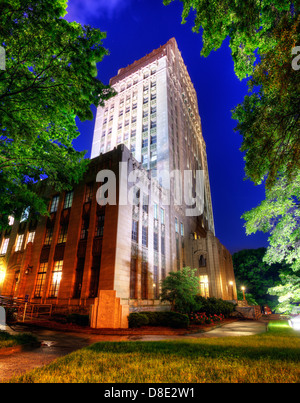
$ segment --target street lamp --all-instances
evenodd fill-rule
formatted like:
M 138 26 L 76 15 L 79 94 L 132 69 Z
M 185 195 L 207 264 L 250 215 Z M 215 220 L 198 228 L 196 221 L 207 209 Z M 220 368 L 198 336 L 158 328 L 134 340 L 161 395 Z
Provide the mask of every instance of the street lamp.
M 243 299 L 245 300 L 246 299 L 245 296 L 245 288 L 243 285 L 241 288 L 243 292 Z

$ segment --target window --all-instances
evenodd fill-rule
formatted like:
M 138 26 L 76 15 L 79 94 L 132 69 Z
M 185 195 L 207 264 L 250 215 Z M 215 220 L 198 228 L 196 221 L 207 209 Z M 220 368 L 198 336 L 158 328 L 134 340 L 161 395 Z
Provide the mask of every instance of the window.
M 32 231 L 28 233 L 27 244 L 31 242 L 33 243 L 34 241 L 35 235 L 35 231 Z
M 98 292 L 99 278 L 101 262 L 101 255 L 99 255 L 93 257 L 91 272 L 90 287 L 89 296 L 93 298 L 96 297 L 97 297 Z
M 178 233 L 178 220 L 175 216 L 175 232 Z
M 9 242 L 9 238 L 5 238 L 3 241 L 0 254 L 3 255 L 5 255 L 7 251 Z
M 158 219 L 158 206 L 155 202 L 154 204 L 154 218 L 157 219 Z
M 61 225 L 59 234 L 58 238 L 58 242 L 59 244 L 64 243 L 67 241 L 67 234 L 68 228 L 68 224 L 64 224 L 62 225 Z
M 146 138 L 142 140 L 142 148 L 149 146 L 148 145 L 148 138 Z
M 148 164 L 148 156 L 147 155 L 143 155 L 142 158 L 142 164 Z
M 58 195 L 53 197 L 50 209 L 51 214 L 52 213 L 57 211 L 59 201 L 59 197 Z
M 97 237 L 102 237 L 104 232 L 104 221 L 105 217 L 104 213 L 97 216 L 96 228 L 95 235 Z
M 27 207 L 22 213 L 21 217 L 20 222 L 26 221 L 28 219 L 30 211 L 30 207 Z
M 49 227 L 51 228 L 47 228 L 44 242 L 44 245 L 50 245 L 52 241 L 53 233 L 53 227 Z
M 9 216 L 8 219 L 9 222 L 8 225 L 11 226 L 14 224 L 14 216 Z
M 70 208 L 72 206 L 73 196 L 73 191 L 71 191 L 66 193 L 64 205 L 64 209 Z
M 160 209 L 161 217 L 161 224 L 165 224 L 165 212 L 163 208 Z
M 180 224 L 181 228 L 181 235 L 183 238 L 184 234 L 184 227 L 183 223 Z
M 148 214 L 149 197 L 148 195 L 147 195 L 143 195 L 143 211 Z
M 161 238 L 161 254 L 164 255 L 165 255 L 165 238 L 163 235 Z
M 137 243 L 138 241 L 138 222 L 134 220 L 132 222 L 132 240 Z
M 85 201 L 86 203 L 91 201 L 93 196 L 93 183 L 90 183 L 86 185 L 85 197 Z
M 158 266 L 154 266 L 153 279 L 153 295 L 155 299 L 158 299 L 159 293 L 158 269 Z
M 89 219 L 89 217 L 86 217 L 82 219 L 82 224 L 81 228 L 80 239 L 83 240 L 88 238 Z
M 142 263 L 141 272 L 141 298 L 143 299 L 147 299 L 148 295 L 148 266 L 147 262 L 143 261 Z
M 21 250 L 24 236 L 22 233 L 22 235 L 18 235 L 17 238 L 17 240 L 15 250 L 16 252 Z
M 36 298 L 40 298 L 42 297 L 45 284 L 46 276 L 48 267 L 48 263 L 47 262 L 45 263 L 41 263 L 39 269 L 37 276 L 36 284 L 35 288 L 34 297 Z
M 153 241 L 154 245 L 154 250 L 158 252 L 158 233 L 154 232 L 154 237 Z
M 137 259 L 134 257 L 131 258 L 130 273 L 130 298 L 135 299 L 136 297 L 136 288 L 137 270 Z
M 143 226 L 142 229 L 142 245 L 146 247 L 148 247 L 148 228 L 145 226 Z
M 154 134 L 154 136 L 151 136 L 151 145 L 154 144 L 158 143 L 157 142 L 157 138 Z
M 202 255 L 200 255 L 199 260 L 199 268 L 201 267 L 205 267 L 206 265 L 206 258 Z
M 57 261 L 55 262 L 52 274 L 51 284 L 50 286 L 49 297 L 52 298 L 57 298 L 60 284 L 62 276 L 63 263 L 62 259 L 61 261 Z
M 208 276 L 206 275 L 200 275 L 200 294 L 204 297 L 209 297 L 209 285 Z
M 84 257 L 82 258 L 78 258 L 76 272 L 75 282 L 74 287 L 73 298 L 80 298 L 82 285 L 83 274 L 84 268 L 85 259 Z

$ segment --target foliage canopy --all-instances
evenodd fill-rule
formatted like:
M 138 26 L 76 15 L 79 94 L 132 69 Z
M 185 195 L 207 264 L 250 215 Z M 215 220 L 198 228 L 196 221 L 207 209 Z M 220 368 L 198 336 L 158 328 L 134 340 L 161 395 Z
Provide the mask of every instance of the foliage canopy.
M 105 100 L 114 94 L 112 90 L 97 79 L 97 64 L 109 53 L 101 46 L 106 35 L 99 30 L 73 22 L 68 22 L 62 17 L 66 14 L 67 0 L 5 0 L 0 3 L 0 41 L 6 52 L 6 69 L 0 71 L 0 207 L 1 215 L 0 226 L 5 227 L 7 223 L 7 217 L 11 214 L 19 216 L 23 208 L 30 205 L 32 210 L 45 214 L 46 204 L 42 197 L 38 195 L 34 184 L 41 178 L 48 177 L 49 184 L 54 186 L 58 190 L 71 187 L 73 183 L 78 181 L 86 168 L 87 163 L 84 159 L 85 152 L 76 152 L 71 142 L 79 135 L 75 120 L 77 115 L 81 120 L 92 119 L 91 105 L 103 105 Z

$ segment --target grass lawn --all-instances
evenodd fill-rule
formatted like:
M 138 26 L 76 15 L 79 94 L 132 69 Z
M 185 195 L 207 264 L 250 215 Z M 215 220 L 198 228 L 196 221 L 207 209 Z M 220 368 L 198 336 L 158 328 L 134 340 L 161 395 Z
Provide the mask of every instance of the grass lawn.
M 37 338 L 30 334 L 22 333 L 14 335 L 12 335 L 4 331 L 0 331 L 0 350 L 1 352 L 1 348 L 5 348 L 14 347 L 14 346 L 28 344 L 37 342 Z
M 286 322 L 273 322 L 267 333 L 253 336 L 202 339 L 158 342 L 101 342 L 75 352 L 44 367 L 33 371 L 11 381 L 20 383 L 29 382 L 35 382 L 54 383 L 58 382 L 75 383 L 119 383 L 216 383 L 220 382 L 233 383 L 298 383 L 300 379 L 300 334 L 289 327 Z

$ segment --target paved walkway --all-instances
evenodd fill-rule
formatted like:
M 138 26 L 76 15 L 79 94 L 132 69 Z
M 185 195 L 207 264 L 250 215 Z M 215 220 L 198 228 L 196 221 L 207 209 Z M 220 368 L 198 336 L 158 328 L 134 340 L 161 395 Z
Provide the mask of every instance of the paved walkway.
M 57 358 L 61 357 L 81 348 L 85 347 L 96 342 L 105 341 L 151 341 L 172 340 L 219 337 L 236 336 L 247 336 L 262 333 L 266 331 L 266 323 L 261 321 L 236 321 L 211 330 L 207 332 L 176 336 L 174 335 L 140 335 L 133 336 L 103 335 L 79 333 L 67 333 L 43 329 L 33 329 L 27 330 L 36 335 L 41 343 L 41 347 L 22 352 L 18 352 L 7 356 L 0 354 L 0 383 L 7 381 L 14 376 L 23 374 L 28 371 L 46 365 Z M 27 331 L 22 326 L 19 331 Z M 8 327 L 7 330 L 11 331 Z

